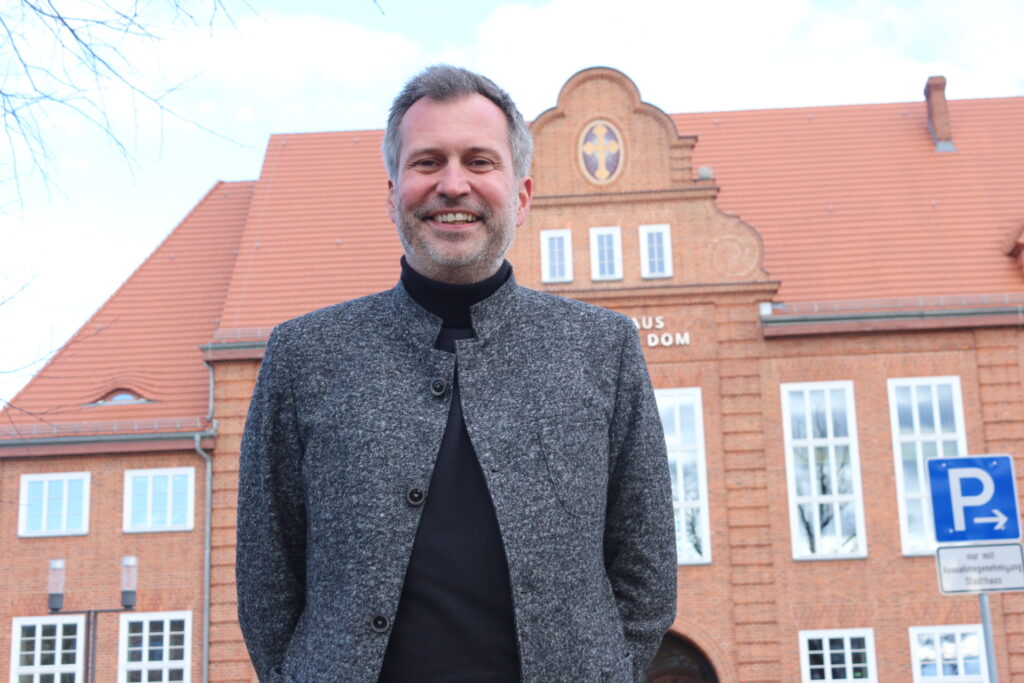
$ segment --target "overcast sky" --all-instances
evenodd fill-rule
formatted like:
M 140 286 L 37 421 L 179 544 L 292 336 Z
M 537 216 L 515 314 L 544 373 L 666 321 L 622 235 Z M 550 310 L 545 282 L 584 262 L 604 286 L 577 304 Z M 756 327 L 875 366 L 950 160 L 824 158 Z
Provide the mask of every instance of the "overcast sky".
M 928 75 L 947 76 L 949 98 L 1024 96 L 1024 4 L 1016 0 L 868 0 L 862 1 L 764 0 L 527 0 L 522 2 L 378 0 L 292 0 L 285 2 L 223 0 L 233 19 L 156 25 L 161 41 L 124 44 L 137 79 L 156 93 L 175 88 L 163 100 L 172 113 L 163 113 L 115 88 L 104 93 L 112 124 L 130 152 L 130 161 L 90 124 L 58 109 L 46 110 L 41 122 L 51 153 L 43 174 L 20 160 L 18 182 L 0 181 L 0 299 L 18 293 L 0 308 L 0 399 L 11 399 L 32 373 L 88 319 L 217 181 L 257 178 L 267 137 L 272 133 L 382 128 L 390 100 L 407 78 L 429 63 L 450 62 L 485 73 L 511 92 L 528 119 L 553 105 L 561 85 L 577 70 L 596 65 L 617 67 L 634 80 L 645 100 L 671 113 L 921 100 Z M 11 157 L 0 141 L 1 164 Z

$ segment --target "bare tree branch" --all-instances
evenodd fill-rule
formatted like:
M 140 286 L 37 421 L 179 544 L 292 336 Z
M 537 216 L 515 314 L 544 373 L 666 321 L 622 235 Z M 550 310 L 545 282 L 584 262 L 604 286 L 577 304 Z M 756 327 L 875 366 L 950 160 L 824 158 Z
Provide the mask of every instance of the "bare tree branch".
M 0 306 L 4 305 L 14 299 L 31 285 L 35 278 L 33 278 L 24 283 L 10 295 L 6 295 L 0 298 Z
M 61 109 L 98 130 L 132 165 L 130 150 L 109 99 L 112 95 L 129 96 L 137 127 L 139 102 L 154 107 L 161 117 L 169 116 L 224 139 L 231 140 L 170 108 L 165 100 L 184 83 L 155 88 L 136 67 L 128 51 L 161 41 L 159 21 L 170 18 L 170 26 L 198 26 L 197 13 L 207 7 L 210 27 L 219 16 L 231 22 L 223 0 L 160 0 L 144 4 L 136 0 L 15 0 L 11 7 L 0 9 L 0 57 L 6 57 L 7 69 L 0 73 L 0 107 L 3 129 L 10 150 L 8 159 L 0 158 L 0 165 L 9 169 L 0 175 L 0 183 L 13 183 L 19 198 L 21 194 L 20 175 L 32 169 L 48 180 L 47 169 L 55 157 L 47 135 Z

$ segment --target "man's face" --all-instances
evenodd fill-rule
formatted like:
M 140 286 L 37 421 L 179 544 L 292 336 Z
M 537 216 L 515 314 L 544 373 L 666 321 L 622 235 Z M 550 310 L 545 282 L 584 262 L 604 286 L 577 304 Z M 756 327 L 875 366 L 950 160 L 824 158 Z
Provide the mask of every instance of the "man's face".
M 396 180 L 388 184 L 388 215 L 396 224 L 409 264 L 420 273 L 435 280 L 452 283 L 469 283 L 483 280 L 497 271 L 517 228 L 526 218 L 532 193 L 532 179 L 515 180 L 506 119 L 500 109 L 484 96 L 475 94 L 443 103 L 423 97 L 409 108 L 401 122 L 401 146 Z

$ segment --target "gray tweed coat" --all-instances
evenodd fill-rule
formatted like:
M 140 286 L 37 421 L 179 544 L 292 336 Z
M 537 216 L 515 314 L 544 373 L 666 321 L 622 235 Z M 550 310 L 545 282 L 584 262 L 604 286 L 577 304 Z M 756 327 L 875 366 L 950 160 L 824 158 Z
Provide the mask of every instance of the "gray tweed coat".
M 422 509 L 411 489 L 427 490 L 449 411 L 456 356 L 464 418 L 494 504 L 509 567 L 522 676 L 525 681 L 636 681 L 674 618 L 676 586 L 672 507 L 663 433 L 635 328 L 627 317 L 594 306 L 521 288 L 511 278 L 494 295 L 470 309 L 477 338 L 459 341 L 455 355 L 434 349 L 441 321 L 418 306 L 401 287 L 320 310 L 282 324 L 271 335 L 250 408 L 242 442 L 238 510 L 237 575 L 239 620 L 260 681 L 352 683 L 377 680 Z

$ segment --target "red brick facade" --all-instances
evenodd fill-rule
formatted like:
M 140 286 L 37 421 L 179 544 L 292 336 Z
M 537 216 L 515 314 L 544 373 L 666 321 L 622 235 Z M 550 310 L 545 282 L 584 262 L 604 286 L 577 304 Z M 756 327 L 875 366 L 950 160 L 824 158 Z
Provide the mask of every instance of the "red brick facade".
M 536 195 L 530 219 L 518 236 L 509 257 L 522 284 L 578 298 L 622 312 L 637 321 L 655 389 L 700 388 L 712 562 L 679 566 L 679 609 L 673 632 L 695 647 L 712 666 L 719 681 L 749 683 L 802 681 L 799 631 L 857 628 L 873 630 L 873 681 L 913 681 L 910 627 L 980 623 L 978 600 L 973 596 L 940 596 L 933 556 L 903 554 L 888 380 L 901 378 L 958 377 L 967 452 L 1024 454 L 1024 342 L 1018 317 L 965 289 L 966 303 L 915 306 L 894 293 L 891 301 L 825 315 L 812 309 L 772 308 L 786 273 L 765 271 L 766 253 L 774 248 L 757 227 L 719 209 L 717 181 L 694 168 L 695 137 L 680 136 L 671 117 L 643 102 L 626 76 L 604 68 L 577 73 L 563 88 L 556 106 L 534 121 Z M 146 441 L 152 452 L 74 454 L 74 446 L 51 446 L 46 458 L 24 445 L 5 449 L 0 464 L 0 533 L 5 540 L 1 587 L 8 598 L 0 617 L 0 643 L 12 644 L 11 618 L 46 614 L 46 561 L 67 559 L 65 610 L 117 606 L 119 557 L 137 555 L 140 575 L 136 612 L 191 611 L 191 680 L 200 681 L 203 620 L 205 461 L 189 446 L 162 447 Z M 782 384 L 850 381 L 866 554 L 846 559 L 794 559 Z M 260 333 L 234 344 L 223 334 L 203 351 L 212 368 L 215 440 L 205 440 L 213 462 L 210 562 L 209 681 L 255 681 L 235 617 L 234 562 L 238 456 L 246 410 L 262 354 Z M 21 474 L 90 471 L 91 501 L 88 535 L 22 538 L 17 535 Z M 125 469 L 195 467 L 192 530 L 133 534 L 122 532 Z M 998 592 L 990 597 L 1000 680 L 1024 683 L 1024 595 Z M 611 122 L 621 137 L 621 167 L 609 183 L 590 183 L 579 158 L 582 132 L 597 118 Z M 639 225 L 670 225 L 673 276 L 659 279 L 641 277 Z M 540 237 L 545 230 L 569 230 L 574 277 L 569 283 L 542 283 Z M 617 225 L 621 232 L 621 279 L 594 281 L 591 266 L 590 228 Z M 113 680 L 117 666 L 118 616 L 101 615 L 97 659 L 98 680 Z M 821 255 L 839 273 L 844 267 L 841 253 Z M 801 290 L 794 300 L 814 301 L 813 293 Z M 921 313 L 926 307 L 934 313 L 923 330 Z M 1024 279 L 1007 295 L 1024 293 Z

